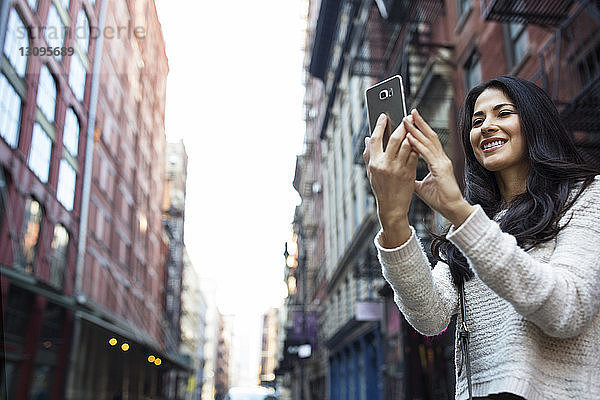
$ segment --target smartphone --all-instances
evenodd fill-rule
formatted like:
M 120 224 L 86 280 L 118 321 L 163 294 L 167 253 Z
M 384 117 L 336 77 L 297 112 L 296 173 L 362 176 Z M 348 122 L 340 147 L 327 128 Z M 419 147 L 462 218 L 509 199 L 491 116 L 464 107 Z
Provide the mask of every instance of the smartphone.
M 385 113 L 388 118 L 386 129 L 384 133 L 383 142 L 384 151 L 391 134 L 398 126 L 407 114 L 404 87 L 401 75 L 395 75 L 376 84 L 368 88 L 365 92 L 366 103 L 370 130 L 371 135 L 375 128 L 377 120 L 380 114 Z

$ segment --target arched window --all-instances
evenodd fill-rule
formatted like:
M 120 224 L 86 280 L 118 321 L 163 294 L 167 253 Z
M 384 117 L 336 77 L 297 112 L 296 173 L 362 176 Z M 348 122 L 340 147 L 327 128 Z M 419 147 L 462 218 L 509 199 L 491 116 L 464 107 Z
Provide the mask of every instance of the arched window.
M 62 159 L 60 165 L 57 192 L 57 198 L 62 205 L 69 211 L 73 210 L 76 178 L 76 173 L 74 168 L 69 163 L 66 159 Z
M 4 53 L 19 76 L 23 77 L 26 71 L 27 57 L 24 53 L 29 46 L 28 33 L 19 15 L 16 10 L 12 7 L 8 20 L 8 24 L 6 32 L 4 47 Z M 21 51 L 20 48 L 24 48 Z
M 4 74 L 0 74 L 0 136 L 2 136 L 11 147 L 16 148 L 18 144 L 20 125 L 21 110 L 22 100 Z
M 48 178 L 52 145 L 52 141 L 48 135 L 38 123 L 35 123 L 33 128 L 31 148 L 29 153 L 28 166 L 38 177 L 43 182 L 47 182 Z
M 83 9 L 81 9 L 78 14 L 76 26 L 75 31 L 75 35 L 77 42 L 84 53 L 87 54 L 88 50 L 89 42 L 90 30 L 88 17 Z
M 56 97 L 57 93 L 56 83 L 46 65 L 42 65 L 40 72 L 37 96 L 37 104 L 48 120 L 53 123 L 55 114 Z
M 82 61 L 79 56 L 74 54 L 71 60 L 69 75 L 69 84 L 72 89 L 75 96 L 80 102 L 84 99 L 85 88 L 86 70 L 84 65 Z
M 51 245 L 53 253 L 51 256 L 50 267 L 50 283 L 56 287 L 63 288 L 64 276 L 66 268 L 69 239 L 69 234 L 65 227 L 59 224 L 56 224 L 54 230 L 54 236 Z
M 20 265 L 28 274 L 33 274 L 37 255 L 38 244 L 41 230 L 42 216 L 43 212 L 40 203 L 32 198 L 27 198 L 25 206 L 25 213 L 21 243 L 21 256 Z
M 73 157 L 77 157 L 78 153 L 78 142 L 80 131 L 80 127 L 78 119 L 75 113 L 72 108 L 68 108 L 66 112 L 63 135 L 63 143 L 65 147 Z
M 51 4 L 49 9 L 47 21 L 44 33 L 47 44 L 51 47 L 62 47 L 64 43 L 65 32 L 66 28 L 54 4 Z M 57 59 L 61 58 L 60 52 L 56 57 Z

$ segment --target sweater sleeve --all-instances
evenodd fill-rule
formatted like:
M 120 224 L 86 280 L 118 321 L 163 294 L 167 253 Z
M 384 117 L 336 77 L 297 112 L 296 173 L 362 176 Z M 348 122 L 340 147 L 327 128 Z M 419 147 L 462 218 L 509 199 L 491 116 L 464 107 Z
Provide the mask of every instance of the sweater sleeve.
M 556 236 L 556 246 L 548 262 L 539 261 L 518 246 L 514 237 L 502 231 L 497 223 L 489 219 L 479 206 L 459 228 L 450 230 L 447 238 L 460 249 L 479 278 L 491 289 L 512 304 L 516 311 L 538 326 L 549 336 L 565 338 L 578 335 L 588 326 L 597 313 L 600 305 L 600 204 L 597 200 L 600 195 L 600 179 L 595 179 L 562 219 L 569 222 Z
M 430 264 L 420 242 L 417 237 L 413 228 L 411 227 L 412 234 L 409 240 L 401 246 L 393 249 L 383 248 L 380 243 L 381 232 L 378 233 L 374 241 L 376 246 L 384 277 L 393 289 L 395 302 L 409 323 L 419 332 L 426 335 L 437 335 L 447 328 L 452 315 L 458 311 L 458 294 L 453 284 L 448 266 L 443 263 L 438 263 L 432 272 Z

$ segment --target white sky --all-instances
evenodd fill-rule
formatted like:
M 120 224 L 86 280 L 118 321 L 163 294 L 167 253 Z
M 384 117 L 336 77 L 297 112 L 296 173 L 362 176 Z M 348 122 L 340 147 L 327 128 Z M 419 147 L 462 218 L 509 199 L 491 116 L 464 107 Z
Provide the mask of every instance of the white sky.
M 258 330 L 258 318 L 270 307 L 280 305 L 284 293 L 283 274 L 283 243 L 289 238 L 294 209 L 300 200 L 292 186 L 296 154 L 301 153 L 304 128 L 302 117 L 303 86 L 301 82 L 302 70 L 304 29 L 303 10 L 306 1 L 257 0 L 201 1 L 156 0 L 165 40 L 170 70 L 167 81 L 166 130 L 168 142 L 183 139 L 188 156 L 188 165 L 185 243 L 192 262 L 202 275 L 213 274 L 217 285 L 217 303 L 222 314 L 237 314 L 238 319 Z

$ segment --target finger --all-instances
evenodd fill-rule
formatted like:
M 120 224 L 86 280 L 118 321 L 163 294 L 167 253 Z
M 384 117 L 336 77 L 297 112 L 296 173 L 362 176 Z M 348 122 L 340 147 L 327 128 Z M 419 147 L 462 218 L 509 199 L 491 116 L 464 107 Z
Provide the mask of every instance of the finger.
M 404 124 L 408 134 L 409 132 L 414 138 L 418 140 L 422 143 L 427 146 L 431 142 L 427 136 L 423 134 L 423 132 L 414 125 L 414 119 L 412 115 L 408 115 L 403 121 L 403 125 Z
M 407 167 L 411 170 L 416 169 L 419 157 L 419 154 L 416 152 L 412 150 L 411 151 L 408 157 L 407 163 Z
M 388 141 L 388 146 L 387 144 L 386 152 L 393 157 L 396 157 L 402 144 L 403 144 L 406 133 L 406 127 L 401 122 L 391 135 Z
M 411 152 L 413 152 L 413 150 L 408 140 L 405 140 L 401 142 L 400 148 L 398 152 L 397 158 L 399 162 L 404 166 L 407 162 Z
M 365 165 L 368 166 L 370 158 L 370 153 L 369 149 L 370 145 L 370 139 L 369 137 L 365 137 L 365 148 L 363 152 L 363 158 L 365 162 Z
M 439 142 L 439 138 L 437 134 L 430 126 L 422 117 L 419 112 L 415 108 L 410 112 L 416 126 L 424 135 L 426 137 L 434 142 Z
M 427 146 L 413 136 L 412 132 L 409 133 L 408 132 L 406 138 L 413 149 L 422 156 L 427 164 L 430 165 L 434 161 L 436 156 L 434 152 Z
M 387 116 L 382 113 L 378 118 L 374 129 L 370 139 L 370 142 L 374 151 L 379 151 L 379 149 L 383 150 L 382 142 L 385 129 L 387 122 Z

